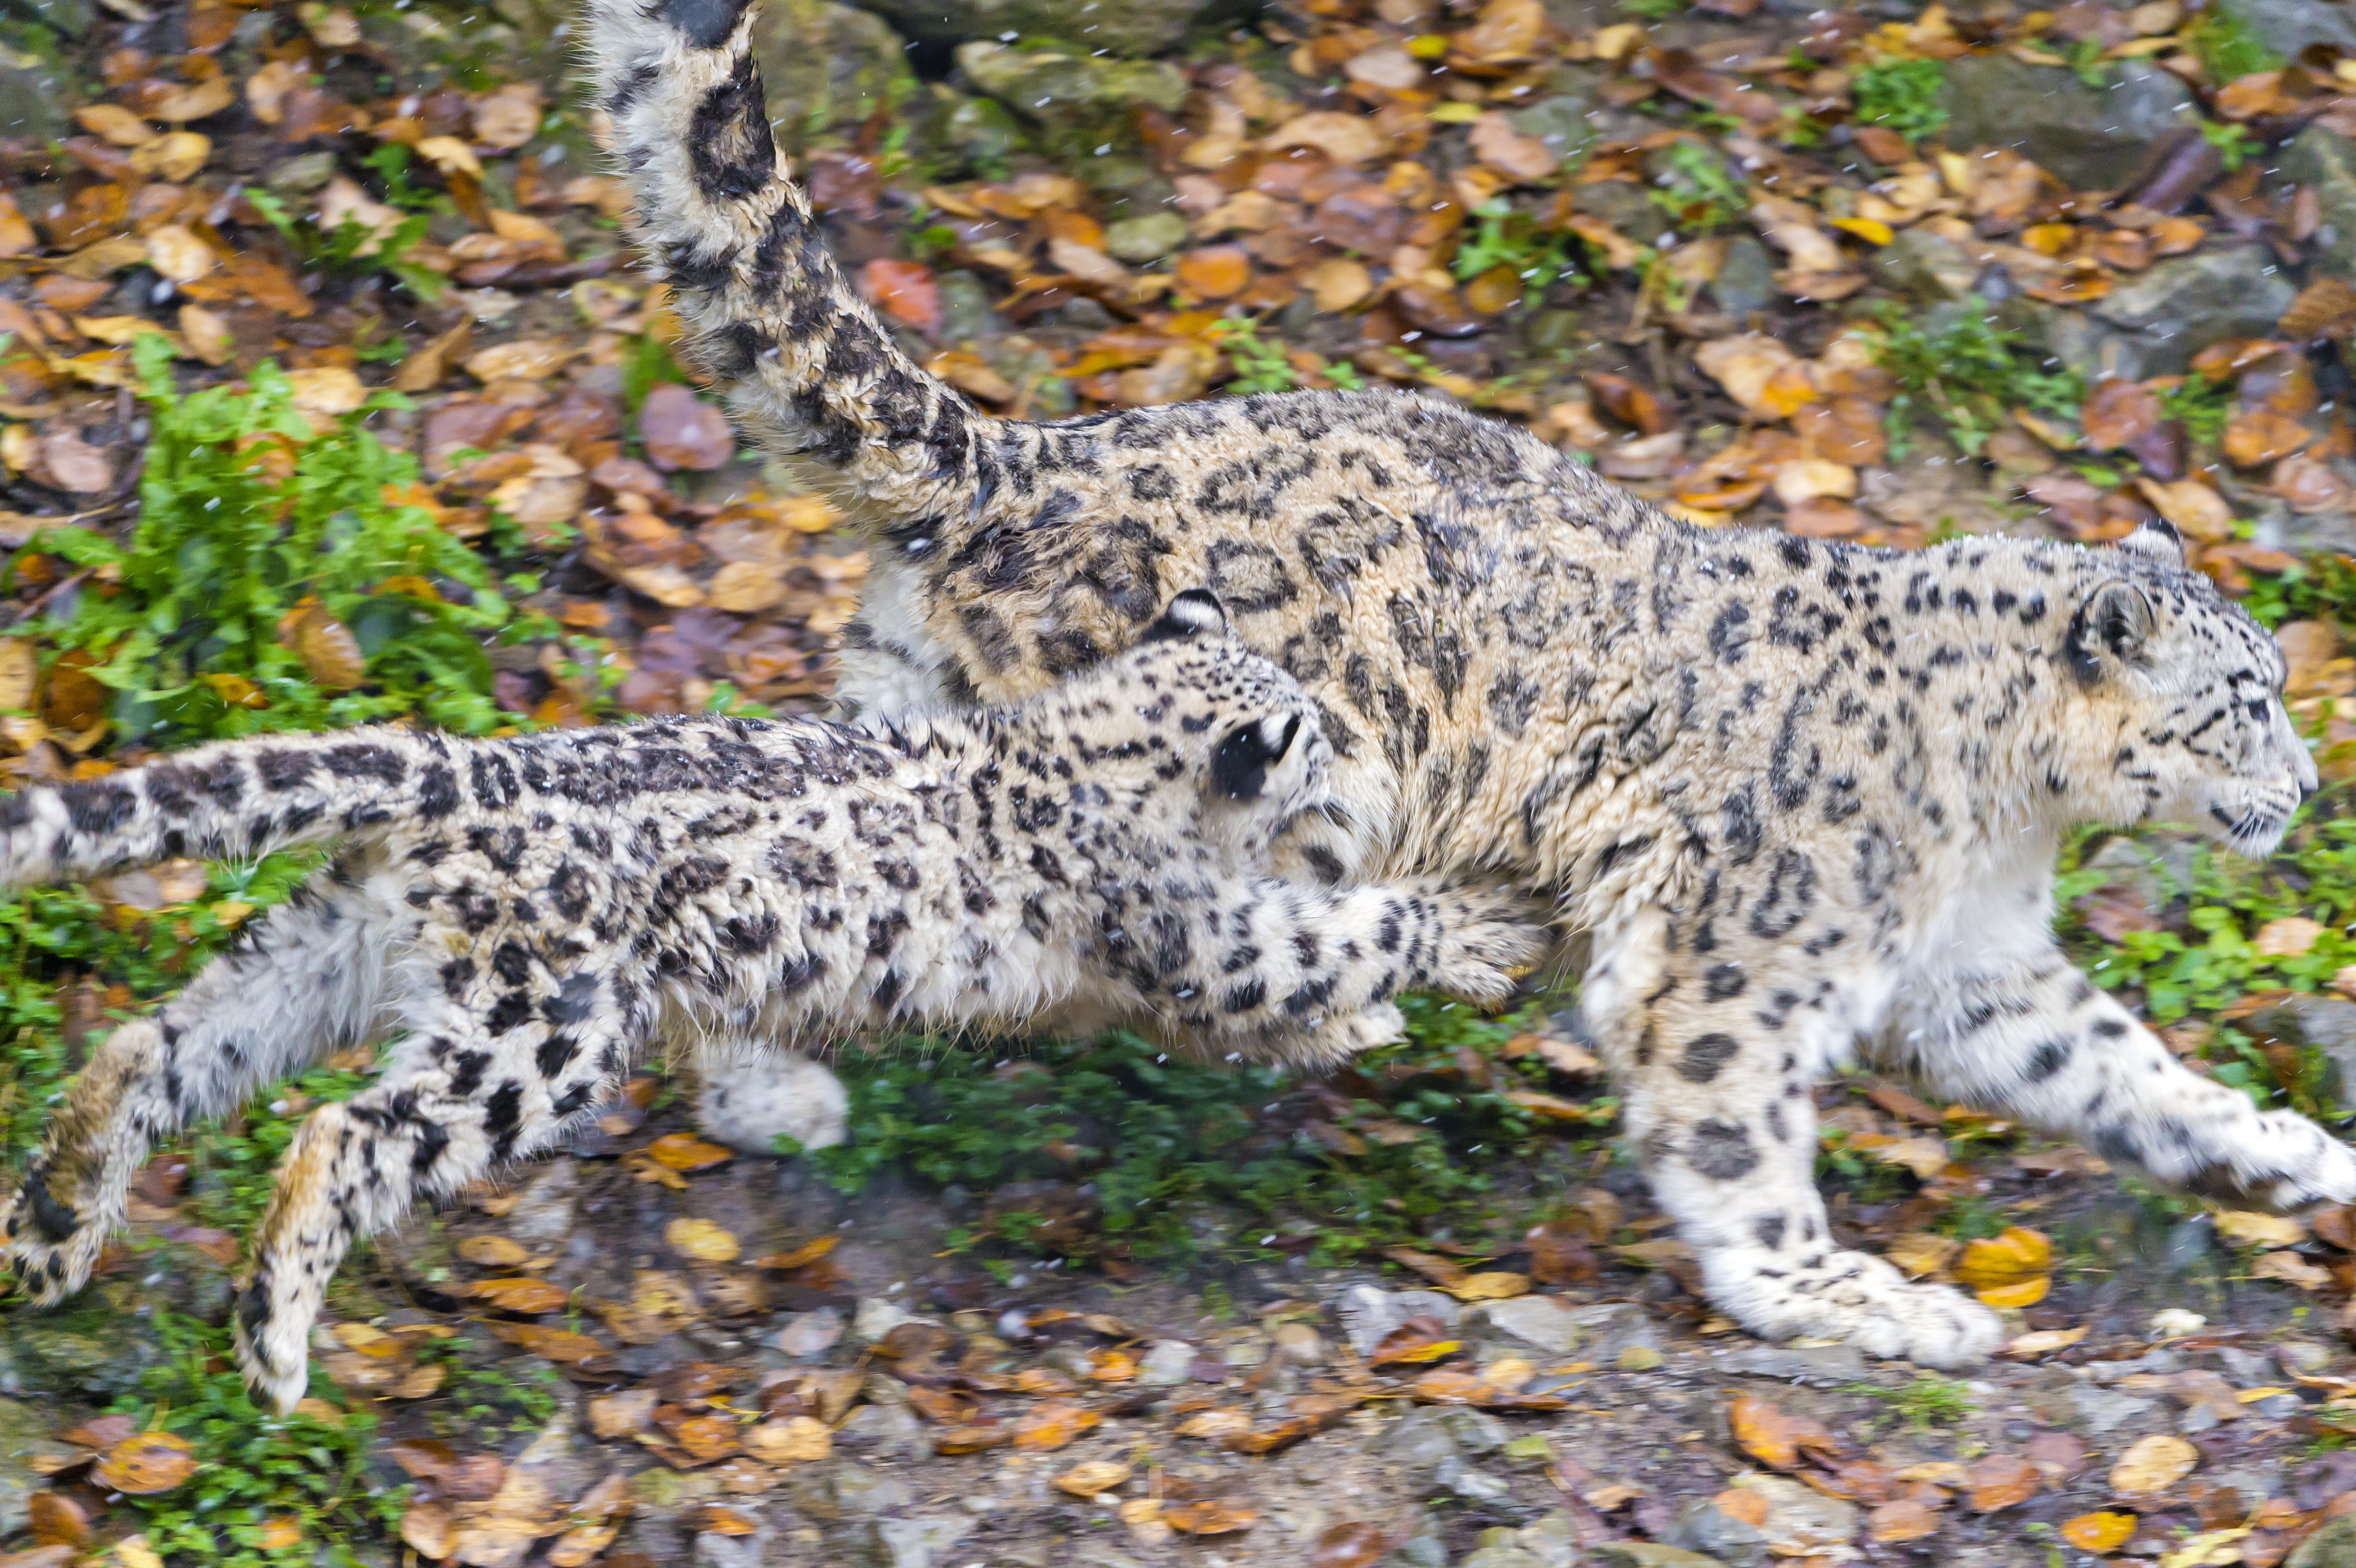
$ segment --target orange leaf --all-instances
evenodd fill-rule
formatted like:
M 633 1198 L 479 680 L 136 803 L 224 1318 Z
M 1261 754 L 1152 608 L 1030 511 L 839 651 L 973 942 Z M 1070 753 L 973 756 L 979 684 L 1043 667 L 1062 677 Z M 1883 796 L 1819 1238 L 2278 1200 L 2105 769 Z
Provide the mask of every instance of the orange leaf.
M 2059 1527 L 2061 1536 L 2072 1546 L 2090 1552 L 2108 1552 L 2124 1544 L 2135 1533 L 2139 1517 L 2131 1513 L 2106 1510 L 2085 1513 L 2071 1518 Z
M 1257 1520 L 1256 1510 L 1215 1499 L 1203 1499 L 1198 1501 L 1163 1506 L 1158 1517 L 1174 1530 L 1197 1536 L 1230 1533 L 1249 1528 Z
M 1993 1512 L 2026 1502 L 2042 1488 L 2042 1476 L 2031 1461 L 2017 1455 L 1990 1455 L 1977 1461 L 1970 1469 L 1970 1506 L 1982 1512 Z
M 1012 1440 L 1016 1447 L 1034 1452 L 1058 1449 L 1102 1423 L 1101 1413 L 1085 1407 L 1061 1403 L 1048 1403 L 1032 1410 L 1012 1424 Z
M 865 263 L 859 274 L 861 292 L 891 319 L 929 334 L 938 330 L 942 318 L 937 285 L 931 269 L 920 261 L 878 259 Z
M 1184 291 L 1202 300 L 1226 300 L 1241 293 L 1250 277 L 1250 256 L 1241 246 L 1223 245 L 1196 248 L 1181 254 L 1175 271 Z
M 567 1292 L 544 1281 L 523 1276 L 478 1281 L 471 1289 L 472 1297 L 500 1310 L 527 1315 L 541 1315 L 563 1309 L 570 1298 Z
M 1871 1509 L 1868 1522 L 1871 1539 L 1878 1543 L 1894 1543 L 1920 1539 L 1935 1532 L 1941 1521 L 1938 1513 L 1924 1502 L 1912 1498 L 1901 1498 L 1881 1504 Z
M 1789 1468 L 1795 1465 L 1801 1449 L 1828 1452 L 1837 1446 L 1829 1432 L 1811 1418 L 1791 1416 L 1765 1399 L 1747 1394 L 1736 1396 L 1729 1412 L 1737 1445 L 1752 1456 L 1773 1468 Z
M 720 1165 L 734 1157 L 734 1151 L 688 1134 L 675 1133 L 658 1137 L 643 1151 L 659 1165 L 675 1171 L 692 1172 Z
M 590 1336 L 535 1324 L 494 1321 L 485 1324 L 495 1336 L 550 1360 L 566 1364 L 583 1363 L 607 1353 L 605 1346 Z
M 109 1489 L 128 1494 L 150 1495 L 171 1490 L 189 1480 L 197 1466 L 187 1440 L 167 1432 L 149 1431 L 131 1435 L 107 1451 L 97 1466 L 97 1477 Z

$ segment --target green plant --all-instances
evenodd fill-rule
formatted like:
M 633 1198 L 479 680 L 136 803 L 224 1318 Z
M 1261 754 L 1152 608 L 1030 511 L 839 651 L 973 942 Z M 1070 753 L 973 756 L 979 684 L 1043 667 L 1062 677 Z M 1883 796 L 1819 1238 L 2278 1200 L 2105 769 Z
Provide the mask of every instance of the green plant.
M 1280 344 L 1268 342 L 1258 335 L 1258 323 L 1248 316 L 1232 315 L 1224 318 L 1214 326 L 1214 336 L 1229 358 L 1233 372 L 1225 386 L 1227 392 L 1238 396 L 1291 391 L 1298 387 L 1297 376 Z
M 1643 20 L 1654 22 L 1663 21 L 1685 9 L 1687 0 L 1620 0 L 1621 9 Z
M 1132 1035 L 1046 1045 L 999 1062 L 962 1049 L 902 1047 L 847 1056 L 840 1066 L 851 1097 L 851 1143 L 807 1154 L 813 1166 L 838 1189 L 858 1191 L 883 1172 L 904 1168 L 930 1182 L 985 1190 L 1020 1180 L 1087 1181 L 1101 1205 L 1100 1237 L 1001 1214 L 986 1238 L 1025 1251 L 1063 1253 L 1108 1248 L 1141 1256 L 1191 1256 L 1205 1244 L 1187 1215 L 1204 1202 L 1228 1205 L 1248 1217 L 1215 1251 L 1264 1256 L 1285 1221 L 1305 1222 L 1322 1261 L 1342 1262 L 1377 1242 L 1406 1240 L 1440 1215 L 1469 1222 L 1482 1213 L 1498 1159 L 1535 1148 L 1530 1115 L 1504 1093 L 1526 1083 L 1521 1067 L 1495 1061 L 1495 1088 L 1462 1083 L 1460 1053 L 1493 1053 L 1516 1027 L 1430 997 L 1407 997 L 1409 1039 L 1353 1062 L 1362 1083 L 1398 1082 L 1385 1101 L 1357 1100 L 1329 1122 L 1319 1109 L 1331 1104 L 1272 1068 L 1172 1061 Z M 1598 1122 L 1610 1119 L 1613 1102 L 1596 1106 Z
M 2229 174 L 2236 172 L 2264 149 L 2264 142 L 2239 123 L 2202 121 L 2200 129 L 2204 140 L 2218 151 L 2223 171 Z
M 1939 101 L 1944 82 L 1944 67 L 1939 60 L 1926 59 L 1886 59 L 1863 68 L 1850 83 L 1856 123 L 1885 126 L 1912 144 L 1933 135 L 1944 125 L 1949 116 Z
M 1472 211 L 1479 223 L 1471 237 L 1461 242 L 1451 266 L 1456 278 L 1468 281 L 1500 265 L 1511 267 L 1523 284 L 1525 304 L 1534 308 L 1547 289 L 1560 281 L 1583 285 L 1587 281 L 1570 257 L 1571 235 L 1543 231 L 1535 217 L 1516 210 L 1506 198 L 1497 196 Z
M 1670 214 L 1681 231 L 1703 236 L 1740 219 L 1750 206 L 1746 188 L 1715 153 L 1699 142 L 1679 140 L 1665 149 L 1649 199 Z
M 416 297 L 430 304 L 437 299 L 446 283 L 439 273 L 405 260 L 408 248 L 423 239 L 431 222 L 427 213 L 413 211 L 383 236 L 348 214 L 332 231 L 321 229 L 314 216 L 294 217 L 275 194 L 255 186 L 243 192 L 245 197 L 292 246 L 305 265 L 340 275 L 361 275 L 379 271 L 390 273 Z
M 1917 1431 L 1928 1431 L 1933 1425 L 1958 1422 L 1976 1409 L 1966 1385 L 1925 1374 L 1916 1377 L 1912 1381 L 1894 1388 L 1862 1382 L 1849 1384 L 1846 1392 L 1883 1402 Z
M 166 742 L 274 731 L 327 729 L 414 711 L 442 727 L 477 734 L 501 723 L 481 635 L 503 625 L 509 613 L 487 563 L 402 496 L 418 493 L 415 459 L 385 447 L 355 418 L 314 435 L 274 364 L 255 368 L 250 392 L 214 388 L 182 396 L 172 390 L 166 346 L 152 336 L 135 345 L 153 429 L 142 481 L 140 517 L 126 544 L 79 525 L 44 531 L 32 546 L 90 571 L 91 580 L 44 629 L 114 693 L 112 717 L 126 735 Z M 361 681 L 323 686 L 284 627 L 307 600 L 348 633 Z M 388 394 L 370 406 L 398 406 Z
M 253 1406 L 231 1360 L 229 1329 L 163 1314 L 155 1322 L 171 1359 L 144 1374 L 142 1395 L 120 1399 L 113 1408 L 147 1428 L 170 1430 L 190 1444 L 197 1468 L 191 1480 L 166 1493 L 125 1498 L 150 1548 L 170 1563 L 242 1568 L 318 1563 L 356 1565 L 364 1560 L 356 1545 L 390 1537 L 398 1522 L 409 1488 L 386 1488 L 370 1476 L 367 1445 L 376 1419 L 365 1411 L 341 1411 L 334 1422 L 303 1413 L 283 1417 Z M 288 1520 L 295 1527 L 288 1545 L 265 1545 L 265 1525 Z
M 2213 86 L 2221 86 L 2247 75 L 2280 69 L 2286 61 L 2266 45 L 2244 16 L 2234 6 L 2214 0 L 2196 16 L 2184 35 L 2190 50 L 2201 62 L 2205 79 Z
M 1901 389 L 1889 411 L 1890 433 L 1902 453 L 1905 434 L 1914 418 L 1924 411 L 1937 415 L 1959 447 L 1976 456 L 2011 409 L 2025 407 L 2057 418 L 2074 419 L 2086 391 L 2082 376 L 2067 368 L 2054 368 L 2023 344 L 2020 335 L 1997 326 L 1986 308 L 1970 309 L 1951 325 L 1929 333 L 1898 304 L 1885 301 L 1874 312 L 1871 344 L 1877 361 L 1897 379 Z
M 2065 54 L 2066 62 L 2079 80 L 2089 88 L 2104 88 L 2109 82 L 2109 68 L 2104 59 L 2104 47 L 2099 38 L 2090 37 L 2072 41 Z
M 2168 417 L 2181 421 L 2190 441 L 2211 447 L 2220 443 L 2235 407 L 2233 383 L 2193 373 L 2161 393 L 2162 410 Z

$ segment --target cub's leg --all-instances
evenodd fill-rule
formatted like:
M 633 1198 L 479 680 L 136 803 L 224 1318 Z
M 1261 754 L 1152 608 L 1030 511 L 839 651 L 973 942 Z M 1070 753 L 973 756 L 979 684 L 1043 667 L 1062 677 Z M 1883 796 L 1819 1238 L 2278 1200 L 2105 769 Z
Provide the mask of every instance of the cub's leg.
M 494 1036 L 478 1018 L 435 994 L 382 1082 L 346 1102 L 323 1105 L 303 1123 L 280 1167 L 235 1314 L 239 1356 L 249 1383 L 283 1413 L 292 1409 L 307 1386 L 308 1337 L 328 1283 L 350 1243 L 399 1219 L 416 1195 L 454 1193 L 494 1168 L 547 1147 L 568 1117 L 592 1105 L 616 1084 L 636 1040 L 619 1009 L 597 1007 L 602 987 L 560 993 L 585 997 L 584 1017 L 561 1029 L 537 1019 Z
M 1956 970 L 1907 989 L 1885 1055 L 1943 1093 L 2079 1140 L 2106 1159 L 2137 1168 L 2159 1184 L 2236 1207 L 2287 1211 L 2319 1203 L 2356 1200 L 2356 1154 L 2313 1123 L 2289 1111 L 2260 1112 L 2245 1094 L 2189 1071 L 2125 1007 L 2089 982 L 2058 949 L 2048 946 L 2011 962 Z
M 379 1028 L 385 952 L 390 945 L 386 914 L 337 867 L 311 878 L 287 902 L 254 922 L 236 950 L 215 960 L 153 1017 L 123 1023 L 97 1050 L 46 1128 L 44 1146 L 4 1210 L 9 1264 L 37 1302 L 52 1303 L 82 1286 L 108 1234 L 123 1222 L 129 1187 L 155 1141 L 174 1136 L 188 1124 L 230 1112 L 256 1093 L 337 1047 L 366 1039 Z
M 1848 993 L 1814 972 L 1780 974 L 1762 961 L 1740 967 L 1715 955 L 1667 951 L 1661 917 L 1648 911 L 1627 931 L 1601 942 L 1582 995 L 1581 1008 L 1623 1082 L 1625 1125 L 1661 1205 L 1697 1256 L 1709 1300 L 1752 1331 L 1772 1339 L 1804 1336 L 1847 1339 L 1873 1353 L 1944 1368 L 1974 1362 L 1996 1346 L 1999 1326 L 1994 1314 L 1947 1287 L 1911 1285 L 1886 1261 L 1837 1244 L 1814 1179 L 1817 1122 L 1811 1087 L 1849 1045 Z

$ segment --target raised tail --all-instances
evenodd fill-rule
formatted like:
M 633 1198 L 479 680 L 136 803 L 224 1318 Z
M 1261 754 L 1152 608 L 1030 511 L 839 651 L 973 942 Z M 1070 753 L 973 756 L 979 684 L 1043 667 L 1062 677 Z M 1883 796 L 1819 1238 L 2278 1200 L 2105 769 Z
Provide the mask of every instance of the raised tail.
M 689 333 L 686 353 L 724 385 L 745 427 L 777 452 L 803 452 L 832 466 L 851 489 L 902 519 L 948 515 L 967 501 L 976 479 L 975 442 L 988 421 L 960 395 L 904 356 L 828 253 L 807 197 L 775 145 L 751 44 L 747 0 L 586 0 L 587 45 L 598 103 L 612 122 L 612 145 L 635 189 L 640 246 L 666 272 Z
M 280 848 L 326 842 L 398 820 L 446 814 L 458 806 L 465 784 L 447 741 L 387 726 L 323 735 L 289 735 L 220 743 L 190 750 L 152 765 L 60 785 L 33 785 L 0 797 L 0 886 L 16 887 L 81 879 L 181 856 L 222 859 L 257 856 Z

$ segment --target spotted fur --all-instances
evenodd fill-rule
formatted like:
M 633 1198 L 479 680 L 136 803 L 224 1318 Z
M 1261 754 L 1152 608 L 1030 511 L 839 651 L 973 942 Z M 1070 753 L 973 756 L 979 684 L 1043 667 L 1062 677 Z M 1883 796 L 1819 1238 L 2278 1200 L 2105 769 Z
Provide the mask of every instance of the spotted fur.
M 950 1025 L 1005 1029 L 1051 1011 L 1130 1021 L 1199 1050 L 1299 1062 L 1329 1061 L 1398 1035 L 1395 988 L 1433 986 L 1494 1002 L 1537 949 L 1517 904 L 1502 895 L 1372 887 L 1346 892 L 1268 875 L 1270 836 L 1326 798 L 1332 752 L 1298 684 L 1226 636 L 1214 600 L 1186 593 L 1138 649 L 1040 699 L 870 736 L 827 724 L 697 718 L 473 742 L 394 729 L 224 743 L 107 778 L 0 796 L 0 883 L 80 877 L 173 855 L 243 856 L 290 844 L 337 842 L 334 859 L 155 1015 L 117 1029 L 75 1083 L 5 1214 L 9 1261 L 38 1300 L 80 1288 L 153 1142 L 229 1108 L 342 1042 L 403 1034 L 373 1087 L 309 1116 L 285 1157 L 237 1308 L 240 1355 L 250 1381 L 284 1411 L 304 1392 L 310 1325 L 346 1245 L 398 1217 L 415 1195 L 445 1193 L 555 1140 L 566 1121 L 610 1094 L 648 1039 L 662 1034 L 722 1047 L 819 1045 L 845 1029 Z
M 873 721 L 1048 688 L 1132 643 L 1172 580 L 1213 583 L 1247 639 L 1301 681 L 1336 752 L 1333 804 L 1295 827 L 1284 853 L 1333 880 L 1429 869 L 1502 871 L 1545 887 L 1589 953 L 1581 1007 L 1625 1086 L 1628 1131 L 1721 1307 L 1760 1333 L 1827 1335 L 1941 1366 L 1976 1360 L 1997 1338 L 1988 1311 L 1838 1244 L 1812 1182 L 1815 1083 L 1865 1042 L 1871 1060 L 2009 1116 L 2068 1134 L 2167 1184 L 2269 1208 L 2356 1197 L 2356 1160 L 2314 1125 L 2188 1072 L 2147 1029 L 2067 965 L 2050 934 L 2054 851 L 2075 823 L 2189 819 L 2245 854 L 2276 843 L 2316 773 L 2278 699 L 2285 667 L 2273 639 L 2185 563 L 2164 528 L 2105 548 L 1974 538 L 1910 555 L 1673 521 L 1522 432 L 1414 396 L 1301 393 L 1108 412 L 1047 425 L 990 420 L 914 368 L 841 281 L 763 125 L 741 16 L 719 0 L 683 12 L 663 0 L 590 0 L 591 51 L 614 143 L 634 180 L 644 237 L 748 427 L 781 451 L 820 461 L 862 505 L 877 562 L 844 658 L 843 705 Z

